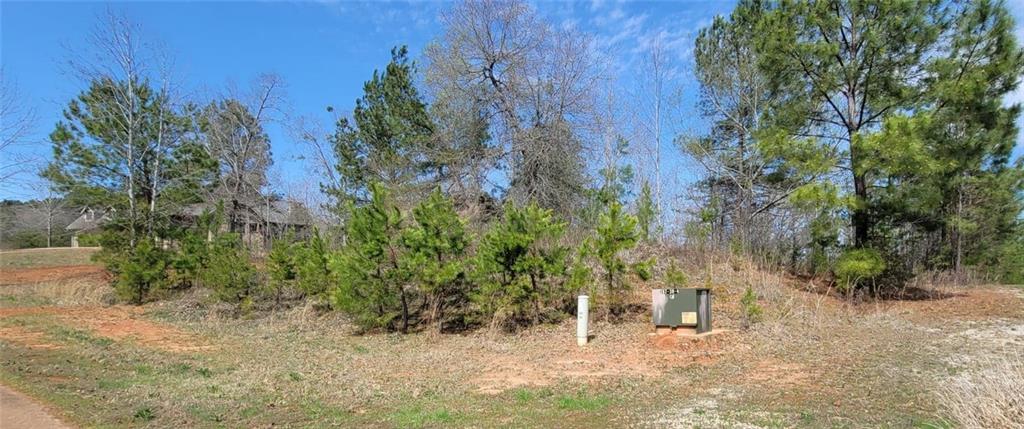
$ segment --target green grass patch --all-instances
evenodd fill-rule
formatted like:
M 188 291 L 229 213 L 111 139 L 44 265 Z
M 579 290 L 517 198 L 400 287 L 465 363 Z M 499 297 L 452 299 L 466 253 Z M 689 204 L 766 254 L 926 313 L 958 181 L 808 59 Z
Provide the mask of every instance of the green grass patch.
M 156 414 L 151 407 L 143 407 L 137 409 L 133 415 L 133 419 L 139 421 L 148 422 L 153 420 L 156 418 Z
M 88 344 L 100 347 L 107 347 L 113 344 L 115 342 L 108 338 L 96 336 L 87 331 L 57 326 L 53 331 L 54 337 L 65 342 L 75 342 Z
M 411 407 L 403 408 L 390 415 L 390 419 L 395 422 L 398 427 L 409 428 L 416 428 L 428 426 L 445 426 L 453 424 L 458 420 L 456 415 L 444 408 L 434 409 L 426 409 L 420 406 L 413 406 Z
M 512 393 L 516 401 L 520 403 L 528 403 L 540 398 L 546 398 L 552 396 L 553 394 L 551 390 L 546 388 L 536 390 L 527 388 L 516 388 Z
M 347 419 L 349 415 L 346 411 L 338 407 L 329 405 L 318 399 L 310 399 L 302 402 L 301 406 L 306 416 L 311 420 L 327 426 L 335 426 L 339 425 Z
M 580 390 L 574 395 L 562 395 L 557 398 L 557 406 L 559 409 L 573 411 L 598 411 L 603 409 L 612 403 L 611 397 L 603 395 L 596 395 L 590 394 L 584 390 Z

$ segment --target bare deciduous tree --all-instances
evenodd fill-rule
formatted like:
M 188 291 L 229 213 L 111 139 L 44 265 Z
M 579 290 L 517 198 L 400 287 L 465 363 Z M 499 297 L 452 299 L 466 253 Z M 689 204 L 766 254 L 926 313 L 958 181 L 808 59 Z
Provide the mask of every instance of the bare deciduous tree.
M 25 105 L 16 85 L 7 78 L 4 70 L 0 68 L 0 186 L 6 186 L 17 174 L 25 172 L 29 164 L 23 155 L 16 153 L 15 148 L 23 144 L 35 121 L 35 115 L 33 110 Z
M 599 62 L 592 53 L 590 40 L 585 34 L 555 28 L 523 1 L 488 1 L 460 3 L 441 16 L 447 30 L 443 37 L 427 49 L 429 64 L 427 80 L 438 99 L 465 99 L 482 101 L 492 134 L 502 146 L 498 160 L 505 168 L 511 197 L 521 201 L 532 199 L 570 216 L 578 201 L 585 173 L 582 153 L 589 136 L 600 132 L 594 113 L 595 89 L 603 76 Z

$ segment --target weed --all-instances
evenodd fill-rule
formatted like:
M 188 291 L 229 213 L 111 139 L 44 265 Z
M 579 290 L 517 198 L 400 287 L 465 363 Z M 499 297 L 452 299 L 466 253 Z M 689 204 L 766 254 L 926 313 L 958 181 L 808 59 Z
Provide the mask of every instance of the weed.
M 147 421 L 151 421 L 155 419 L 156 415 L 154 411 L 149 407 L 143 407 L 136 410 L 133 416 L 135 420 Z
M 517 402 L 523 403 L 530 402 L 536 399 L 550 397 L 553 393 L 550 389 L 546 388 L 535 390 L 524 388 L 518 388 L 513 391 L 513 395 Z
M 391 415 L 391 419 L 394 420 L 397 426 L 405 428 L 410 427 L 423 427 L 427 425 L 442 425 L 454 423 L 456 420 L 456 416 L 447 410 L 443 409 L 431 410 L 425 410 L 419 406 L 412 406 L 414 407 L 404 408 Z
M 805 424 L 809 424 L 814 422 L 816 418 L 814 414 L 810 412 L 806 411 L 802 411 L 801 413 L 800 411 L 799 419 L 801 423 Z
M 290 372 L 288 375 L 290 380 L 295 382 L 302 381 L 303 377 L 300 373 L 296 372 Z
M 559 396 L 557 402 L 558 408 L 565 410 L 578 411 L 595 411 L 603 409 L 611 403 L 611 399 L 603 395 L 591 395 L 580 389 L 574 396 L 567 395 Z
M 185 363 L 177 363 L 171 366 L 171 372 L 179 375 L 184 374 L 192 370 L 192 366 Z
M 97 337 L 86 331 L 61 327 L 55 329 L 55 335 L 62 340 L 67 341 L 81 342 L 101 347 L 106 347 L 114 343 L 112 339 L 101 337 Z
M 212 372 L 209 368 L 201 367 L 202 368 L 197 368 L 196 372 L 201 376 L 204 378 L 208 378 L 212 377 L 213 373 Z

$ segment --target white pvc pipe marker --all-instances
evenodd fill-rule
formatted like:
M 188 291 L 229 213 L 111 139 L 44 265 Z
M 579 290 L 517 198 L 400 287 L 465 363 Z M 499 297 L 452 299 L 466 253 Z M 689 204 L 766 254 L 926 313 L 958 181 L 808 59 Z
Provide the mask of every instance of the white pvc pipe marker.
M 577 317 L 577 342 L 578 346 L 583 346 L 587 344 L 588 340 L 588 328 L 589 298 L 586 294 L 578 296 Z

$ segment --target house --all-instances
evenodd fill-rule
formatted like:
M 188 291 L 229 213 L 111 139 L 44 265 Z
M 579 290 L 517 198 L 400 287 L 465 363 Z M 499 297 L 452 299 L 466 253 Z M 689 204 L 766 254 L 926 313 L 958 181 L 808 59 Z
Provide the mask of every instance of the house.
M 109 209 L 99 212 L 90 207 L 84 207 L 79 211 L 79 215 L 74 221 L 68 225 L 65 229 L 72 232 L 71 243 L 71 247 L 79 247 L 79 239 L 81 235 L 93 232 L 98 232 L 103 223 L 111 219 L 109 215 L 114 209 Z
M 263 247 L 268 238 L 280 237 L 290 232 L 298 238 L 305 237 L 313 223 L 313 217 L 305 206 L 296 202 L 278 200 L 248 204 L 237 201 L 231 202 L 231 207 L 225 202 L 225 218 L 219 232 L 234 232 L 239 234 L 244 244 L 251 247 Z M 206 202 L 185 206 L 179 218 L 187 223 L 191 223 L 203 213 L 216 211 L 217 204 L 212 202 Z M 208 231 L 211 238 L 213 231 Z
M 298 238 L 305 237 L 313 223 L 313 217 L 305 206 L 297 202 L 281 201 L 269 201 L 251 205 L 234 201 L 232 210 L 226 210 L 229 214 L 218 232 L 235 232 L 239 234 L 246 245 L 252 247 L 262 247 L 268 238 L 283 236 L 286 232 L 291 232 Z M 72 247 L 78 247 L 80 235 L 99 231 L 103 224 L 111 219 L 113 208 L 102 212 L 86 207 L 81 210 L 79 216 L 65 228 L 72 232 Z M 202 213 L 216 211 L 217 203 L 205 202 L 185 206 L 178 214 L 171 216 L 173 220 L 184 225 L 191 225 Z M 213 231 L 208 231 L 211 240 Z

